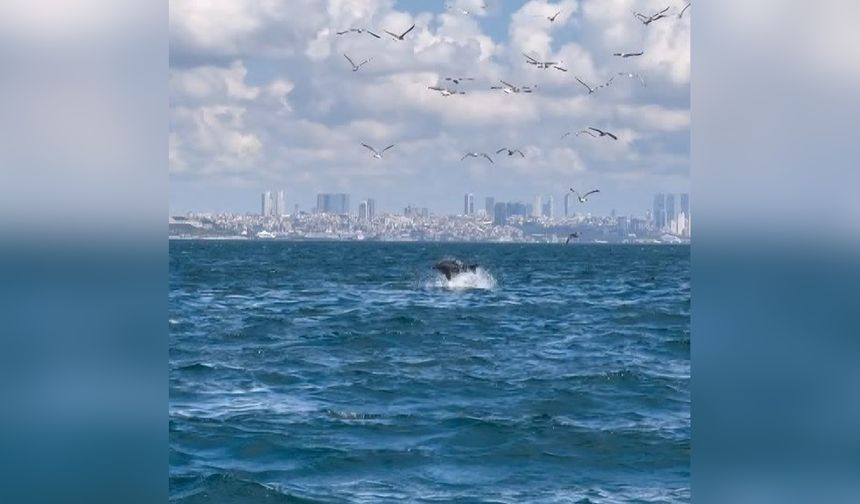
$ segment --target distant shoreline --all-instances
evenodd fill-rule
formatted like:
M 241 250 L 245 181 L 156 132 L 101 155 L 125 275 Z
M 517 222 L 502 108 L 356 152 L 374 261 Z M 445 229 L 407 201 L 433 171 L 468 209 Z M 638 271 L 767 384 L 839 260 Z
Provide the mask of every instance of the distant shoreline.
M 274 242 L 333 243 L 402 243 L 465 244 L 490 244 L 513 245 L 565 245 L 569 246 L 582 245 L 593 245 L 672 246 L 691 245 L 690 239 L 677 242 L 644 241 L 640 242 L 607 242 L 583 241 L 567 244 L 561 241 L 557 242 L 541 241 L 502 241 L 480 240 L 471 241 L 457 240 L 391 240 L 369 239 L 360 240 L 356 239 L 324 238 L 265 238 L 234 236 L 191 237 L 175 236 L 168 236 L 168 241 L 234 241 L 262 243 Z

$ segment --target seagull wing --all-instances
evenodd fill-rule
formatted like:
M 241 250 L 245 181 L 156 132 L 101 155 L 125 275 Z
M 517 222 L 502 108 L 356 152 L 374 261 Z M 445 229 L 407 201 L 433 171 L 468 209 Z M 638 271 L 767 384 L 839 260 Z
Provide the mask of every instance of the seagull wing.
M 538 61 L 534 58 L 525 53 L 522 53 L 530 62 L 537 63 Z
M 379 154 L 374 148 L 367 144 L 363 143 L 362 142 L 362 146 L 363 146 L 373 152 L 373 153 L 378 155 Z
M 592 130 L 596 132 L 597 132 L 602 135 L 606 133 L 605 132 L 597 128 L 592 127 L 588 127 L 588 129 Z
M 575 75 L 575 80 L 576 80 L 590 91 L 592 91 L 592 88 L 585 83 L 577 77 Z
M 655 15 L 661 15 L 666 13 L 670 8 L 670 6 L 667 6 L 667 7 L 656 13 Z
M 507 149 L 503 147 L 496 151 L 496 154 L 498 154 L 506 150 L 507 150 Z
M 349 61 L 349 62 L 354 68 L 355 66 L 355 64 L 351 58 L 345 54 L 342 55 Z
M 343 30 L 345 31 L 340 31 L 336 32 L 338 36 L 339 35 L 342 35 L 347 33 L 351 31 L 349 30 Z
M 441 87 L 435 86 L 428 86 L 428 89 L 436 91 L 440 91 L 440 92 L 445 90 L 446 89 Z
M 464 155 L 461 159 L 461 161 L 466 159 L 468 157 L 476 157 L 476 154 L 471 152 L 464 154 Z
M 628 56 L 642 56 L 644 53 L 644 51 L 640 51 L 640 52 L 633 53 L 629 53 Z
M 392 144 L 390 145 L 381 151 L 381 153 L 383 153 L 388 150 L 394 147 L 395 145 L 396 144 Z
M 561 71 L 565 72 L 569 71 L 568 70 L 562 67 L 555 65 L 552 67 L 554 68 Z
M 395 38 L 399 38 L 398 35 L 387 30 L 382 30 L 386 33 L 390 35 Z
M 571 186 L 570 190 L 575 193 L 577 197 L 581 199 L 581 197 L 579 193 L 573 188 Z
M 372 60 L 373 58 L 371 57 L 361 62 L 358 66 L 360 67 Z
M 512 88 L 516 87 L 500 79 L 500 82 L 504 84 L 506 86 L 510 88 Z
M 615 135 L 609 132 L 604 133 L 613 139 L 616 140 L 618 140 L 618 137 Z
M 378 39 L 381 38 L 380 35 L 377 34 L 369 30 L 365 30 L 367 33 Z
M 595 189 L 595 190 L 590 191 L 584 194 L 583 197 L 584 198 L 590 195 L 591 194 L 600 192 L 599 189 Z
M 691 5 L 691 3 L 688 3 L 680 12 L 678 16 L 679 19 L 682 18 L 682 17 L 684 13 Z
M 486 153 L 482 153 L 481 156 L 485 157 L 486 159 L 490 161 L 491 164 L 494 164 L 494 162 L 491 157 L 487 154 Z
M 571 134 L 571 132 L 566 132 L 559 138 L 562 139 L 563 139 Z
M 398 37 L 402 39 L 404 37 L 415 28 L 415 24 L 413 24 L 410 28 L 406 30 L 403 34 Z
M 515 149 L 513 152 L 519 153 L 519 155 L 523 158 L 525 157 L 523 153 L 519 149 Z

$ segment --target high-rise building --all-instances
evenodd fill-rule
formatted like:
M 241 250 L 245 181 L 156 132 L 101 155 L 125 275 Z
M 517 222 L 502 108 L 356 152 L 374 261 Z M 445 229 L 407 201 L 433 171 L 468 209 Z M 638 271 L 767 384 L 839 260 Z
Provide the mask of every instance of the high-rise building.
M 654 196 L 652 219 L 653 218 L 654 227 L 659 230 L 663 229 L 666 225 L 665 196 L 663 193 L 659 193 Z
M 575 204 L 574 195 L 572 192 L 568 192 L 565 196 L 564 201 L 564 217 L 572 217 L 574 214 L 574 206 Z
M 665 200 L 666 222 L 666 226 L 670 227 L 674 226 L 676 221 L 675 200 L 675 194 L 667 194 Z
M 278 190 L 276 194 L 274 209 L 274 214 L 278 216 L 282 216 L 287 214 L 285 198 L 285 192 L 282 190 Z
M 680 193 L 680 211 L 685 214 L 688 221 L 691 215 L 690 211 L 689 200 L 689 193 Z
M 367 218 L 368 220 L 372 220 L 375 216 L 375 200 L 371 198 L 366 199 L 367 207 Z
M 529 206 L 525 204 L 520 202 L 507 202 L 506 205 L 506 216 L 508 217 L 516 215 L 525 216 L 529 215 L 530 211 Z
M 322 193 L 317 195 L 317 202 L 316 213 L 327 213 L 347 215 L 349 214 L 349 195 L 344 193 L 328 194 L 330 193 Z
M 364 200 L 359 203 L 358 212 L 358 216 L 360 220 L 368 220 L 368 204 L 367 200 Z
M 531 213 L 532 217 L 540 217 L 542 212 L 542 195 L 535 195 L 532 207 L 532 211 Z
M 554 217 L 554 197 L 551 195 L 547 197 L 547 201 L 543 207 L 543 215 L 548 218 L 553 219 Z
M 506 225 L 507 219 L 507 209 L 508 205 L 502 202 L 494 203 L 493 220 L 493 224 L 497 226 L 502 226 Z
M 266 191 L 262 193 L 261 200 L 261 216 L 269 216 L 273 215 L 274 209 L 274 204 L 272 195 L 271 191 Z
M 467 193 L 464 197 L 464 215 L 472 215 L 475 213 L 474 208 L 474 195 L 471 193 Z
M 495 205 L 495 201 L 494 197 L 486 197 L 485 200 L 485 209 L 487 216 L 493 217 L 492 216 L 494 215 Z

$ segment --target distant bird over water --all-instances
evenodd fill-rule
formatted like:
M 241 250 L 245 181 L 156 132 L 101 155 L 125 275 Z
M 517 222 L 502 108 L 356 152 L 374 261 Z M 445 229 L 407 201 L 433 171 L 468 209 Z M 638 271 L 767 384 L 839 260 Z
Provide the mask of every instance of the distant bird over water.
M 623 58 L 633 57 L 637 56 L 641 56 L 645 53 L 642 51 L 638 52 L 617 52 L 612 54 L 616 56 Z
M 372 156 L 376 159 L 381 159 L 383 156 L 384 152 L 394 147 L 396 145 L 392 144 L 385 148 L 380 151 L 378 151 L 374 148 L 368 144 L 362 143 L 362 147 L 363 146 L 368 149 L 372 152 Z
M 503 147 L 496 151 L 497 154 L 507 151 L 507 155 L 509 156 L 513 156 L 514 154 L 518 154 L 523 158 L 525 157 L 521 150 L 517 149 L 512 149 L 505 147 Z
M 600 192 L 599 189 L 597 189 L 587 192 L 583 195 L 580 195 L 575 189 L 571 187 L 570 190 L 571 191 L 575 194 L 576 194 L 577 198 L 580 203 L 585 203 L 588 199 L 588 195 Z
M 348 61 L 351 64 L 353 72 L 357 72 L 360 68 L 360 67 L 369 62 L 372 58 L 367 59 L 363 61 L 357 65 L 354 62 L 348 55 L 344 53 L 343 55 Z
M 391 36 L 396 40 L 403 41 L 405 36 L 415 28 L 415 24 L 414 23 L 411 27 L 401 34 L 397 34 L 384 29 L 384 31 Z
M 570 234 L 569 235 L 564 243 L 567 244 L 572 240 L 570 239 L 576 239 L 580 237 L 579 233 L 575 232 Z
M 340 31 L 337 32 L 337 35 L 343 35 L 347 33 L 352 33 L 350 32 L 361 34 L 366 33 L 378 39 L 381 38 L 379 35 L 367 29 L 359 28 L 351 28 L 346 30 Z
M 474 158 L 482 157 L 486 158 L 490 163 L 494 164 L 494 162 L 490 156 L 488 154 L 484 153 L 472 152 L 467 152 L 461 159 L 461 161 L 465 160 L 468 157 L 476 157 Z

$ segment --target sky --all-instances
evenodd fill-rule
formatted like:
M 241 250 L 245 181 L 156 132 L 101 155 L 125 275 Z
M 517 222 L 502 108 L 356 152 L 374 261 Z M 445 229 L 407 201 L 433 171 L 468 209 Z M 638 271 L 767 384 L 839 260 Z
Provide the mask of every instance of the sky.
M 558 2 L 486 0 L 432 1 L 358 0 L 170 0 L 170 122 L 169 126 L 170 212 L 258 212 L 262 190 L 285 190 L 288 209 L 312 210 L 319 192 L 349 192 L 354 213 L 360 200 L 374 197 L 379 211 L 399 212 L 409 204 L 443 214 L 462 213 L 464 193 L 474 193 L 479 208 L 487 195 L 501 201 L 532 202 L 535 195 L 554 196 L 557 213 L 569 188 L 601 190 L 583 211 L 643 215 L 657 192 L 688 192 L 690 176 L 690 24 L 694 5 L 679 19 L 677 14 L 687 2 L 674 0 L 563 0 Z M 444 97 L 426 87 L 450 85 L 445 76 L 474 77 L 459 86 L 467 94 Z M 538 86 L 533 94 L 508 94 L 489 88 L 501 79 L 516 85 Z M 614 132 L 619 140 L 562 134 L 590 126 Z M 632 15 L 632 10 L 650 14 L 668 6 L 670 16 L 645 26 Z M 526 65 L 523 53 L 560 63 L 568 72 Z M 374 159 L 361 143 L 379 147 L 396 144 L 382 159 Z M 596 86 L 614 76 L 612 84 L 591 95 L 574 77 Z M 337 31 L 354 27 L 371 29 L 384 38 L 354 33 L 338 36 Z M 521 149 L 526 159 L 494 154 L 501 146 Z M 495 163 L 479 158 L 460 159 L 467 151 L 489 152 Z M 355 73 L 342 54 L 357 61 L 373 58 Z M 401 42 L 383 32 L 401 32 L 417 25 Z M 642 73 L 648 85 L 621 75 L 617 72 Z M 619 58 L 611 53 L 644 51 L 643 57 Z M 561 11 L 553 23 L 546 18 Z

